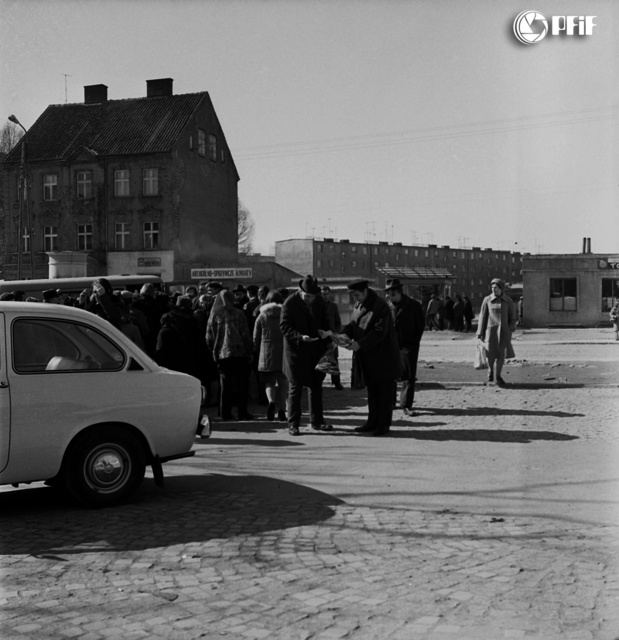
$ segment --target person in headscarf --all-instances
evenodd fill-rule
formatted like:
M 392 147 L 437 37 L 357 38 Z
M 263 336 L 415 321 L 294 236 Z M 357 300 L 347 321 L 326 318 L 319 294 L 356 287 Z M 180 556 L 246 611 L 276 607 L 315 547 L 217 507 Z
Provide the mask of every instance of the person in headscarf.
M 491 289 L 492 293 L 483 299 L 478 324 L 477 338 L 484 342 L 488 364 L 488 381 L 492 382 L 496 378 L 497 385 L 502 386 L 506 383 L 501 375 L 505 359 L 516 357 L 511 342 L 511 337 L 516 325 L 516 314 L 513 302 L 505 293 L 505 284 L 503 280 L 496 278 L 491 281 Z
M 239 420 L 253 420 L 254 418 L 248 411 L 248 384 L 253 352 L 253 344 L 245 314 L 241 309 L 235 308 L 235 296 L 231 291 L 225 290 L 217 294 L 207 325 L 206 341 L 217 365 L 220 377 L 220 415 L 223 421 L 233 419 L 232 412 L 233 398 L 236 397 Z

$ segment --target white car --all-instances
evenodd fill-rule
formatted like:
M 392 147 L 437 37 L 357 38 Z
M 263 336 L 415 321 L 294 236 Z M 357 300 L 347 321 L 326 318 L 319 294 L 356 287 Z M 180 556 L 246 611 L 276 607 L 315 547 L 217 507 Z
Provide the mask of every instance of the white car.
M 107 321 L 91 313 L 67 306 L 29 302 L 0 302 L 0 485 L 46 480 L 64 486 L 80 503 L 93 507 L 109 506 L 125 500 L 139 487 L 147 464 L 152 466 L 155 481 L 163 483 L 161 463 L 191 455 L 199 417 L 203 391 L 199 379 L 160 367 L 138 347 Z

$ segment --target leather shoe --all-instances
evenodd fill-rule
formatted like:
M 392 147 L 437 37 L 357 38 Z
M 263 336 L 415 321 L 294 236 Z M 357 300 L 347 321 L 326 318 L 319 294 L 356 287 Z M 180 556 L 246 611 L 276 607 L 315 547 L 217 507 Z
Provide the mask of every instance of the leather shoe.
M 377 429 L 373 431 L 370 435 L 372 436 L 370 437 L 380 437 L 387 436 L 390 432 L 389 428 L 385 428 L 387 429 Z
M 366 423 L 358 427 L 355 427 L 354 430 L 355 432 L 364 433 L 372 432 L 376 430 L 376 427 L 373 426 Z
M 295 436 L 296 436 L 300 435 L 300 431 L 298 426 L 296 426 L 292 425 L 294 426 L 289 426 L 289 434 Z

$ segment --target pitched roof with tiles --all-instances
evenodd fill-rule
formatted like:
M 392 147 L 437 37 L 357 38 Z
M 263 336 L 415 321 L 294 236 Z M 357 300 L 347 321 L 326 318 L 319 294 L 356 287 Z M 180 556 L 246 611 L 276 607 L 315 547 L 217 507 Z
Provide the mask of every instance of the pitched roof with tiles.
M 111 100 L 99 103 L 80 103 L 48 106 L 26 134 L 28 161 L 65 160 L 82 151 L 85 147 L 101 156 L 122 155 L 163 152 L 171 150 L 189 119 L 203 99 L 209 100 L 207 92 L 157 97 Z M 5 162 L 18 162 L 21 154 L 19 143 L 8 155 Z

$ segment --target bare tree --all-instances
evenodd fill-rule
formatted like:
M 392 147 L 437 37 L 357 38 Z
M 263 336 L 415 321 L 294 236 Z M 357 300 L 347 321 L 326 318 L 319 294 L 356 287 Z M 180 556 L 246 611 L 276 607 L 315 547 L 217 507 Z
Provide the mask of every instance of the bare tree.
M 0 152 L 8 154 L 16 145 L 23 135 L 23 131 L 20 127 L 8 121 L 0 130 Z
M 244 254 L 251 254 L 254 234 L 254 223 L 250 212 L 239 199 L 238 204 L 238 252 Z

